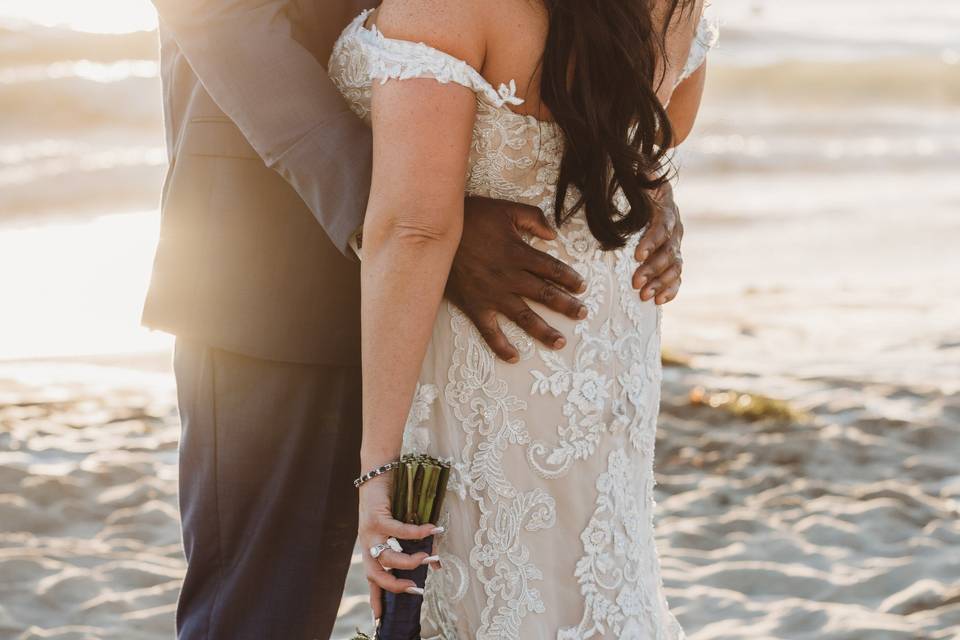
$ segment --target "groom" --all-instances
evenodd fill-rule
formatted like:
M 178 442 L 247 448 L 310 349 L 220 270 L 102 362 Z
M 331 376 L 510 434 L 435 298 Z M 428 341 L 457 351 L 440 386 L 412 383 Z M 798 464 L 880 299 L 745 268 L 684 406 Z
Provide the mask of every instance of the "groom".
M 371 0 L 154 0 L 160 16 L 164 109 L 170 167 L 163 189 L 161 233 L 143 323 L 176 334 L 175 364 L 182 428 L 180 448 L 180 504 L 187 569 L 177 609 L 177 629 L 180 640 L 307 640 L 330 637 L 356 535 L 357 503 L 351 480 L 358 475 L 360 433 L 359 266 L 349 247 L 362 221 L 370 178 L 371 138 L 369 130 L 348 109 L 326 75 L 323 65 L 340 30 Z M 549 232 L 539 210 L 504 202 L 468 198 L 462 242 L 448 284 L 448 297 L 466 311 L 497 355 L 509 361 L 518 354 L 497 326 L 497 313 L 512 319 L 543 344 L 561 346 L 564 338 L 526 305 L 527 297 L 576 319 L 581 278 L 569 267 L 523 243 L 520 232 Z M 679 285 L 681 228 L 670 193 L 638 252 L 641 297 L 669 301 Z

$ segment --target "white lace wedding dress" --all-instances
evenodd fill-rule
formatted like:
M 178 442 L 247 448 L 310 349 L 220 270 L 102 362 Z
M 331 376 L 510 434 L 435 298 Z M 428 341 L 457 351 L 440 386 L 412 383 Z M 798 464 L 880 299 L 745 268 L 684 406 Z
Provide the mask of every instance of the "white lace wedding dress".
M 448 530 L 436 540 L 443 567 L 427 577 L 422 638 L 508 640 L 614 638 L 622 640 L 675 639 L 684 637 L 663 596 L 653 525 L 653 456 L 660 387 L 660 309 L 652 301 L 642 302 L 631 286 L 637 235 L 622 249 L 604 253 L 592 236 L 582 215 L 561 226 L 556 241 L 533 240 L 534 245 L 570 264 L 587 279 L 587 319 L 575 322 L 534 303 L 535 310 L 569 338 L 562 351 L 546 350 L 502 318 L 507 335 L 522 353 L 519 364 L 498 362 L 473 325 L 456 307 L 444 301 L 437 317 L 404 436 L 404 450 L 424 452 L 452 460 L 453 470 L 440 524 Z M 477 92 L 477 110 L 467 181 L 467 194 L 528 203 L 551 213 L 563 141 L 557 126 L 508 109 L 520 102 L 513 84 L 495 89 L 470 65 L 428 45 L 384 37 L 375 27 L 366 28 L 367 11 L 351 22 L 338 40 L 329 63 L 330 75 L 354 111 L 369 122 L 372 82 L 391 79 L 428 78 L 465 85 Z M 702 22 L 683 76 L 699 67 L 714 39 L 714 30 Z

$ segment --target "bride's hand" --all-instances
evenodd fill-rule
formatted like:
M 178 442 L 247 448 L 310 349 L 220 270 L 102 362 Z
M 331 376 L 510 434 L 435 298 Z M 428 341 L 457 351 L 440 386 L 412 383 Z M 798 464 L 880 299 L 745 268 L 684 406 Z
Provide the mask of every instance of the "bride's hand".
M 657 193 L 656 198 L 660 205 L 651 218 L 648 228 L 639 242 L 635 252 L 636 259 L 640 263 L 633 277 L 633 287 L 640 290 L 640 298 L 645 301 L 653 298 L 656 304 L 663 304 L 675 298 L 680 288 L 683 262 L 681 255 L 681 243 L 683 235 L 683 227 L 670 183 L 666 183 Z
M 391 512 L 391 487 L 388 474 L 383 474 L 365 482 L 359 489 L 359 518 L 358 537 L 364 561 L 366 576 L 370 590 L 370 602 L 375 619 L 381 616 L 381 589 L 397 593 L 423 593 L 412 580 L 399 579 L 390 574 L 389 569 L 413 569 L 421 565 L 436 561 L 436 557 L 420 552 L 413 555 L 386 549 L 376 559 L 371 556 L 370 549 L 391 537 L 401 540 L 417 540 L 442 531 L 432 524 L 416 525 L 403 523 L 393 518 Z

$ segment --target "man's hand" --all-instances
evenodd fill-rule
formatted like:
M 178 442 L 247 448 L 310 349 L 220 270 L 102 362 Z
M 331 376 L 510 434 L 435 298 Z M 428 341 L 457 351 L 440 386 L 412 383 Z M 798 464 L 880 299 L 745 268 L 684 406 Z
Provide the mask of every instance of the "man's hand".
M 566 343 L 564 336 L 548 324 L 528 306 L 524 298 L 536 301 L 573 319 L 584 319 L 587 313 L 586 307 L 570 293 L 583 293 L 586 283 L 576 271 L 564 263 L 528 245 L 520 234 L 525 232 L 546 240 L 554 239 L 555 235 L 540 209 L 522 204 L 481 198 L 468 198 L 465 203 L 463 235 L 447 282 L 446 297 L 460 308 L 476 326 L 495 354 L 508 362 L 517 362 L 519 354 L 503 333 L 495 317 L 498 312 L 513 321 L 533 338 L 552 348 L 561 349 Z
M 640 298 L 645 301 L 654 298 L 656 304 L 663 304 L 675 298 L 680 287 L 682 270 L 681 243 L 683 235 L 683 228 L 670 184 L 666 183 L 657 193 L 655 197 L 661 206 L 656 209 L 643 236 L 637 246 L 635 256 L 640 265 L 636 270 L 632 280 L 633 287 L 640 290 Z

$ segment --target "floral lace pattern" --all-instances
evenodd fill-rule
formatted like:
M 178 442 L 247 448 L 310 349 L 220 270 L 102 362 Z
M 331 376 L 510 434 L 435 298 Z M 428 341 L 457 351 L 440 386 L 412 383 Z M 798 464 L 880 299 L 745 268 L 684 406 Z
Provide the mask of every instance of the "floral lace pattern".
M 498 361 L 468 318 L 450 303 L 441 305 L 404 433 L 404 450 L 428 453 L 450 459 L 452 471 L 440 523 L 448 530 L 435 541 L 444 569 L 428 574 L 422 620 L 424 638 L 500 640 L 555 637 L 559 640 L 602 638 L 676 640 L 684 636 L 664 601 L 653 533 L 653 453 L 660 388 L 660 310 L 651 302 L 641 302 L 630 285 L 639 233 L 621 250 L 603 252 L 579 214 L 560 227 L 556 240 L 531 239 L 529 243 L 573 266 L 587 281 L 587 318 L 575 322 L 533 303 L 536 311 L 568 337 L 569 344 L 557 352 L 540 347 L 513 323 L 500 318 L 503 331 L 520 352 L 520 361 L 510 366 Z M 473 88 L 478 100 L 466 182 L 468 195 L 516 201 L 552 210 L 564 140 L 554 124 L 512 111 L 508 106 L 522 103 L 512 82 L 496 89 L 468 64 L 424 44 L 392 39 L 365 25 L 365 12 L 346 29 L 334 49 L 329 65 L 330 75 L 356 114 L 369 122 L 372 84 L 390 79 L 428 78 Z
M 556 509 L 554 497 L 538 487 L 524 492 L 515 486 L 504 466 L 504 454 L 510 446 L 524 446 L 529 440 L 525 422 L 519 415 L 528 407 L 497 374 L 494 357 L 476 329 L 462 313 L 448 306 L 454 343 L 454 350 L 445 391 L 445 398 L 453 417 L 463 430 L 462 447 L 456 466 L 465 473 L 462 479 L 469 500 L 473 500 L 479 515 L 468 560 L 475 573 L 471 577 L 481 584 L 487 600 L 480 613 L 475 635 L 477 639 L 518 638 L 522 618 L 530 611 L 541 613 L 545 611 L 536 584 L 544 575 L 530 559 L 530 550 L 521 532 L 535 532 L 551 528 L 556 524 Z M 530 358 L 533 345 L 527 345 L 522 357 Z
M 562 629 L 557 634 L 557 640 L 576 640 L 608 635 L 621 640 L 637 640 L 675 638 L 682 634 L 676 620 L 668 614 L 659 579 L 653 580 L 649 577 L 659 575 L 659 564 L 653 535 L 652 518 L 654 509 L 652 463 L 649 468 L 641 468 L 621 449 L 615 449 L 607 456 L 607 469 L 596 478 L 597 499 L 596 507 L 587 525 L 580 534 L 584 554 L 577 563 L 575 574 L 585 601 L 583 616 L 577 625 Z

